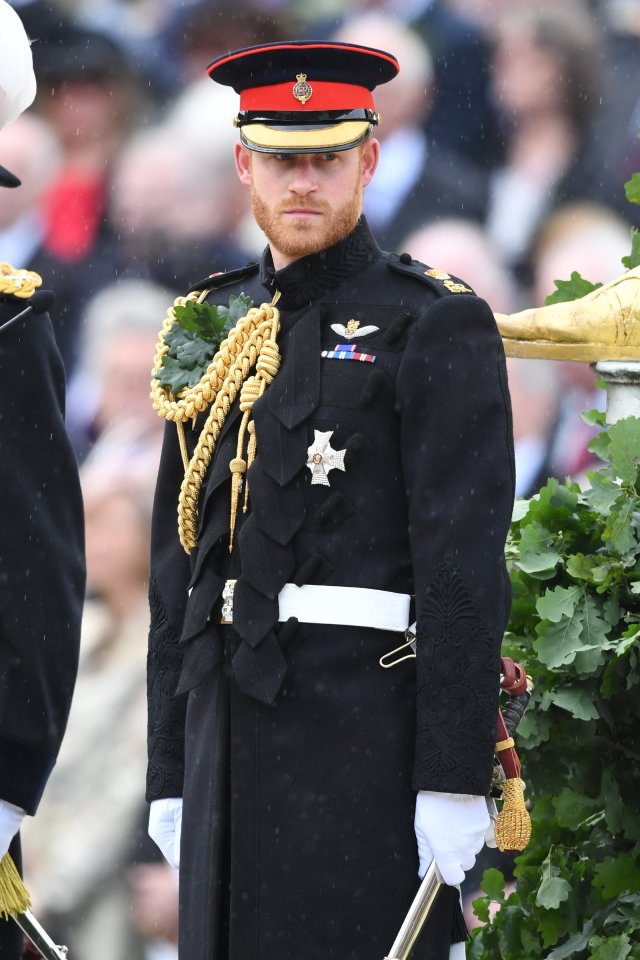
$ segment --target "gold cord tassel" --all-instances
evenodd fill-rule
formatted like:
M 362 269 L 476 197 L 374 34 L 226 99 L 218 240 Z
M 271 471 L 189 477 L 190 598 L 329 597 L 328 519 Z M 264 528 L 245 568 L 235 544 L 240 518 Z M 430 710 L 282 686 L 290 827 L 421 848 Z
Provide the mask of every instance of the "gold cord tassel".
M 14 916 L 23 913 L 30 908 L 31 904 L 29 894 L 9 853 L 6 853 L 0 862 L 0 916 L 7 920 L 10 914 Z
M 255 425 L 254 421 L 250 421 L 248 425 L 249 441 L 247 455 L 247 472 L 255 459 L 257 444 L 255 432 Z M 243 513 L 246 513 L 248 509 L 249 489 L 248 477 L 245 484 L 245 489 L 243 509 Z
M 184 469 L 186 470 L 189 462 L 189 458 L 184 429 L 184 425 L 182 421 L 176 421 L 176 425 L 180 450 Z
M 495 836 L 498 848 L 502 851 L 521 851 L 525 849 L 531 836 L 531 823 L 530 816 L 525 804 L 524 795 L 524 782 L 519 778 L 510 778 L 503 783 L 503 804 L 496 821 Z
M 232 476 L 229 553 L 233 549 L 240 489 L 240 477 L 247 472 L 255 457 L 257 446 L 254 422 L 250 419 L 255 401 L 260 397 L 278 372 L 280 360 L 279 350 L 275 339 L 279 328 L 279 313 L 274 309 L 272 320 L 270 334 L 263 342 L 257 357 L 256 374 L 245 381 L 242 387 L 240 397 L 240 408 L 243 413 L 243 418 L 239 430 L 236 457 L 229 464 Z M 245 432 L 249 433 L 247 460 L 243 459 Z M 246 514 L 248 507 L 248 482 L 246 482 L 243 510 Z M 275 294 L 274 303 L 279 299 L 279 294 Z

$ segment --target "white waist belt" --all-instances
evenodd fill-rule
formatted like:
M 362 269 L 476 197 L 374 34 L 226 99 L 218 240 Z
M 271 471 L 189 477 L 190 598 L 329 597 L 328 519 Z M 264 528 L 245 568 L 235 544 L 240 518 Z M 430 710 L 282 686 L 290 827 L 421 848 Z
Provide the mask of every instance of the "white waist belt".
M 409 627 L 410 595 L 375 589 L 321 585 L 296 585 L 288 582 L 278 594 L 279 612 L 279 621 L 283 622 L 294 616 L 299 622 L 349 626 L 403 632 Z M 233 593 L 236 581 L 227 580 L 223 593 L 222 623 L 233 623 Z

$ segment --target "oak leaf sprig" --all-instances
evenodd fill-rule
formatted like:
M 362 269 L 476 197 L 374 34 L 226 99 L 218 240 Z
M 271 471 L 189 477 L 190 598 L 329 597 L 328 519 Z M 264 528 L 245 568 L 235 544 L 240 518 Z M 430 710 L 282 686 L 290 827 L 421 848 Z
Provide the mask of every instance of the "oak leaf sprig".
M 155 375 L 160 385 L 175 397 L 181 390 L 195 386 L 202 378 L 223 340 L 240 318 L 245 317 L 253 303 L 249 297 L 242 293 L 230 296 L 228 306 L 189 301 L 185 304 L 174 308 L 176 321 L 165 335 L 164 340 L 168 349 Z

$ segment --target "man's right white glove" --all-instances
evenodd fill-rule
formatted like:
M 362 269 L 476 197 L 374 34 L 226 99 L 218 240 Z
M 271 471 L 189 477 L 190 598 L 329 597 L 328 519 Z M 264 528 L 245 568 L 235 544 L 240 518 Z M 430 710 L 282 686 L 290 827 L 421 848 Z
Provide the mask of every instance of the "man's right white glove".
M 465 872 L 473 866 L 477 855 L 483 846 L 490 822 L 485 796 L 420 791 L 417 795 L 414 823 L 420 861 L 419 876 L 423 876 L 433 858 L 445 883 L 452 886 L 460 884 L 464 879 Z
M 0 800 L 0 860 L 5 855 L 13 838 L 20 828 L 22 821 L 25 816 L 25 811 L 21 808 L 7 801 Z
M 182 816 L 182 808 L 183 802 L 182 798 L 164 798 L 151 801 L 150 809 L 148 833 L 160 849 L 167 861 L 172 867 L 179 868 L 180 862 L 180 851 Z

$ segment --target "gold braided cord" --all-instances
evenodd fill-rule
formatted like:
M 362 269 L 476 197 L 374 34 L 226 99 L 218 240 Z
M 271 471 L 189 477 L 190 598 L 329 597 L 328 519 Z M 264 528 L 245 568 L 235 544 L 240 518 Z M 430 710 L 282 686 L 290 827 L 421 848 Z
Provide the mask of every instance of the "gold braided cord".
M 198 502 L 200 490 L 221 429 L 231 406 L 239 392 L 242 409 L 246 417 L 261 391 L 260 381 L 271 382 L 279 366 L 279 352 L 275 338 L 279 329 L 279 313 L 273 304 L 262 304 L 258 311 L 254 307 L 228 336 L 228 354 L 233 357 L 213 399 L 210 410 L 183 479 L 178 504 L 178 523 L 180 542 L 188 554 L 196 544 Z M 236 464 L 236 457 L 230 464 L 232 474 L 245 472 L 246 464 Z M 256 375 L 247 384 L 246 394 L 241 392 L 251 369 L 256 364 Z M 242 324 L 241 334 L 236 332 Z M 209 369 L 215 365 L 215 357 Z M 224 343 L 219 352 L 223 351 Z
M 42 279 L 38 273 L 24 269 L 16 269 L 6 262 L 0 262 L 0 294 L 9 294 L 19 298 L 28 299 L 33 295 L 36 289 L 42 285 Z
M 193 420 L 212 403 L 224 380 L 228 371 L 242 350 L 247 338 L 263 318 L 263 308 L 251 308 L 245 317 L 241 318 L 220 346 L 202 378 L 194 387 L 182 389 L 176 398 L 161 386 L 154 374 L 161 369 L 163 359 L 169 348 L 164 338 L 176 321 L 175 307 L 184 305 L 190 301 L 201 302 L 210 291 L 206 290 L 201 293 L 195 292 L 184 297 L 178 297 L 168 311 L 159 333 L 154 357 L 150 395 L 155 411 L 168 421 L 183 422 Z
M 255 457 L 256 447 L 255 427 L 250 421 L 253 406 L 278 372 L 280 359 L 276 338 L 279 327 L 279 320 L 275 310 L 268 338 L 264 342 L 258 357 L 256 367 L 256 374 L 249 378 L 243 383 L 240 395 L 240 410 L 244 413 L 239 430 L 236 456 L 229 464 L 232 475 L 229 553 L 233 548 L 234 536 L 242 478 Z M 249 426 L 253 426 L 250 437 L 247 460 L 243 458 L 245 436 Z M 246 512 L 248 501 L 248 485 L 246 485 L 244 509 Z

